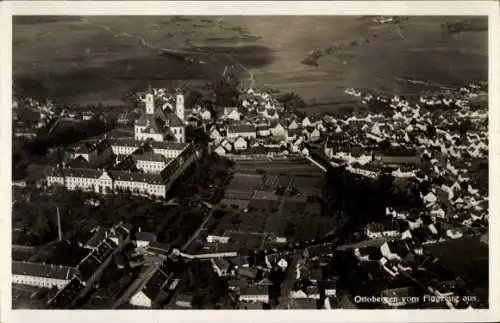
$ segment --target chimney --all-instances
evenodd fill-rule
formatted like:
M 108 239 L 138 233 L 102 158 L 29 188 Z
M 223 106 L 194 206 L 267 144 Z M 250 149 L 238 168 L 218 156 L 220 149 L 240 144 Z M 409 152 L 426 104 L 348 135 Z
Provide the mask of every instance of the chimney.
M 57 219 L 58 231 L 58 235 L 59 241 L 62 241 L 62 236 L 61 223 L 59 207 L 57 207 Z

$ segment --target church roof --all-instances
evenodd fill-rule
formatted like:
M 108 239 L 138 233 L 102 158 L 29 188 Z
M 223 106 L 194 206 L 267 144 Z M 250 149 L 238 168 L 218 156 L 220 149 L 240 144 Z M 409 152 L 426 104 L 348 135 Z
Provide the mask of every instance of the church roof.
M 183 127 L 184 125 L 184 124 L 180 118 L 174 113 L 170 112 L 168 112 L 164 114 L 165 118 L 165 120 L 167 123 L 168 127 Z

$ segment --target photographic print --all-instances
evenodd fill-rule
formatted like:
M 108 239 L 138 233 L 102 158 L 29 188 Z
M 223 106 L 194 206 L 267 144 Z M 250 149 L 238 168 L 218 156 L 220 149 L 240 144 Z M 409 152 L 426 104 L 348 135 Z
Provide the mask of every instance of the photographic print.
M 12 179 L 11 276 L 12 309 L 244 310 L 427 309 L 489 309 L 489 257 L 488 16 L 360 15 L 138 15 L 14 15 L 12 19 Z

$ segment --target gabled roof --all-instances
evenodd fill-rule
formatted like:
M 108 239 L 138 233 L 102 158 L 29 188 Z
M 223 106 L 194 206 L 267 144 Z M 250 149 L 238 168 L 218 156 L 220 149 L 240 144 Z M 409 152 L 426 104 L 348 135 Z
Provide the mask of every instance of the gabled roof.
M 108 172 L 114 180 L 122 181 L 135 182 L 144 182 L 155 185 L 161 185 L 165 184 L 165 179 L 160 175 L 156 174 L 142 173 L 133 172 L 113 171 Z
M 271 280 L 270 281 L 267 277 L 263 279 L 257 283 L 258 285 L 263 286 L 272 286 L 273 284 Z
M 134 162 L 141 161 L 145 161 L 161 163 L 166 163 L 169 161 L 163 155 L 159 154 L 153 154 L 132 155 L 132 158 Z
M 182 121 L 175 113 L 169 112 L 170 113 L 165 113 L 165 121 L 168 122 L 168 126 L 171 127 L 184 127 L 184 123 Z
M 240 295 L 268 295 L 268 290 L 267 286 L 266 286 L 252 285 L 254 286 L 242 287 L 240 290 Z
M 84 144 L 79 145 L 75 151 L 76 154 L 88 154 L 92 150 L 89 144 L 88 143 L 84 143 Z
M 135 147 L 139 147 L 143 145 L 145 143 L 142 141 L 140 141 L 132 139 L 108 139 L 108 140 L 111 145 L 112 146 L 116 146 Z
M 63 173 L 66 177 L 85 178 L 91 178 L 98 179 L 105 172 L 102 170 L 91 169 L 81 168 L 65 168 L 64 170 L 63 168 Z
M 73 267 L 60 266 L 44 264 L 28 262 L 16 261 L 12 261 L 12 275 L 22 275 L 38 277 L 50 278 L 63 280 L 67 280 L 71 279 L 74 275 L 78 275 L 78 270 Z
M 156 241 L 157 239 L 157 237 L 155 233 L 153 232 L 148 232 L 140 231 L 136 233 L 135 234 L 135 239 L 139 241 L 150 241 L 148 242 Z
M 169 274 L 166 272 L 165 268 L 159 268 L 150 278 L 145 285 L 141 291 L 152 301 L 156 300 L 158 296 L 163 289 L 169 278 Z
M 179 151 L 183 150 L 189 146 L 191 144 L 187 143 L 180 143 L 172 141 L 165 141 L 161 142 L 153 141 L 149 144 L 155 149 L 175 150 Z
M 374 222 L 367 224 L 366 228 L 371 231 L 374 232 L 396 231 L 400 230 L 396 221 L 386 221 L 384 222 Z
M 252 133 L 256 131 L 255 127 L 251 125 L 239 124 L 237 125 L 232 125 L 228 126 L 228 133 L 248 133 L 252 132 Z
M 399 255 L 402 258 L 406 257 L 410 252 L 406 243 L 402 240 L 394 240 L 392 241 L 388 241 L 387 243 L 392 253 Z
M 91 168 L 91 164 L 81 155 L 79 155 L 79 156 L 69 162 L 66 166 L 68 168 Z
M 98 244 L 102 242 L 106 237 L 107 230 L 103 227 L 99 226 L 94 232 L 92 236 L 85 244 L 86 247 L 94 248 L 98 246 Z

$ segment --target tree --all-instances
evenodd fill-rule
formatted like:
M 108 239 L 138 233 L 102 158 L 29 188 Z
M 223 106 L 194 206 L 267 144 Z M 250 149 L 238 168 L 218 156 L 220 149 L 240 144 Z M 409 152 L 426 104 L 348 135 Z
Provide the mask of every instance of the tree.
M 186 109 L 191 109 L 195 107 L 196 105 L 204 103 L 203 102 L 203 97 L 202 93 L 196 90 L 192 90 L 194 91 L 190 91 L 186 97 L 185 104 Z
M 300 96 L 293 92 L 289 92 L 280 96 L 277 100 L 283 105 L 286 110 L 293 111 L 300 109 L 301 109 L 305 106 L 305 102 L 304 101 Z

